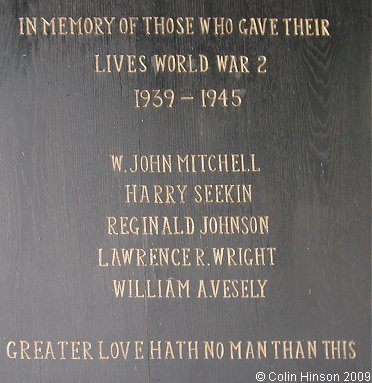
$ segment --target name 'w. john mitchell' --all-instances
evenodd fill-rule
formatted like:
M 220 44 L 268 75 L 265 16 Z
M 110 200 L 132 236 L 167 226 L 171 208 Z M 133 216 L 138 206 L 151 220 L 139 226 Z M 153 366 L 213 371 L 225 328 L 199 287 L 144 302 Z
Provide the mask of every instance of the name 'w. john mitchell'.
M 219 173 L 255 173 L 260 172 L 260 168 L 257 163 L 255 154 L 187 154 L 183 155 L 179 154 L 154 154 L 142 155 L 136 154 L 131 156 L 117 155 L 110 155 L 112 168 L 114 171 L 128 173 Z

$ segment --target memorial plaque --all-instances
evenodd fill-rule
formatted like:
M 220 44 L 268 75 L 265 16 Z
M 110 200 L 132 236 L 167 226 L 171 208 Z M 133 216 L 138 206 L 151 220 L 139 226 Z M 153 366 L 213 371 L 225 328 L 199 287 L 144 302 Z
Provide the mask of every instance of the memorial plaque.
M 0 168 L 1 260 L 0 283 L 0 383 L 112 383 L 371 382 L 371 261 L 370 2 L 341 0 L 235 1 L 199 0 L 87 1 L 3 0 L 0 6 Z

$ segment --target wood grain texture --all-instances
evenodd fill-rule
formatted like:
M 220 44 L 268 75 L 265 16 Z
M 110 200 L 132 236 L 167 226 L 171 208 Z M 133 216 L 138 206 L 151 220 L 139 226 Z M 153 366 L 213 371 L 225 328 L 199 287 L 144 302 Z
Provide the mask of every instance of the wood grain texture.
M 9 383 L 120 383 L 254 382 L 257 370 L 332 372 L 371 371 L 371 321 L 370 198 L 371 172 L 370 149 L 370 4 L 366 1 L 334 0 L 253 0 L 224 1 L 220 0 L 93 1 L 0 0 L 0 330 L 0 382 Z M 9 339 L 106 339 L 220 340 L 241 339 L 355 339 L 359 356 L 354 360 L 328 361 L 320 359 L 301 361 L 254 360 L 248 361 L 213 360 L 181 361 L 28 361 L 7 359 L 4 349 Z M 25 38 L 18 35 L 18 16 L 148 16 L 303 17 L 328 18 L 331 23 L 332 39 L 290 38 L 243 38 L 235 34 L 228 37 L 147 37 Z M 100 270 L 97 266 L 96 251 L 97 247 L 173 247 L 254 246 L 278 246 L 279 258 L 274 270 L 257 270 L 218 268 L 204 269 L 142 268 Z M 139 237 L 111 239 L 104 233 L 106 215 L 257 215 L 270 214 L 270 235 L 262 239 L 198 237 L 166 238 Z M 149 56 L 155 53 L 186 53 L 267 55 L 269 64 L 266 76 L 222 76 L 213 71 L 204 75 L 153 74 L 95 76 L 93 69 L 93 54 L 144 52 Z M 152 301 L 116 300 L 111 293 L 111 278 L 163 279 L 170 278 L 210 279 L 264 277 L 271 279 L 268 298 L 259 302 L 212 300 Z M 108 154 L 199 153 L 241 153 L 256 152 L 262 171 L 258 177 L 247 177 L 237 174 L 136 174 L 129 177 L 111 171 Z M 252 183 L 255 190 L 253 205 L 179 207 L 125 206 L 122 201 L 122 184 L 173 183 Z M 203 110 L 194 103 L 178 105 L 172 110 L 135 110 L 132 105 L 131 90 L 136 87 L 172 88 L 191 94 L 204 87 L 245 89 L 245 106 L 235 110 Z

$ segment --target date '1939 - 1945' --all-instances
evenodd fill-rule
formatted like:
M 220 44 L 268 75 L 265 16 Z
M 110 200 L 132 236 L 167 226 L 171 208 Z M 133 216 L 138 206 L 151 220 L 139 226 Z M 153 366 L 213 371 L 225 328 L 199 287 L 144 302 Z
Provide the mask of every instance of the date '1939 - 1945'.
M 163 107 L 172 109 L 176 100 L 187 102 L 194 101 L 196 98 L 199 100 L 199 105 L 203 108 L 212 108 L 219 107 L 226 108 L 228 107 L 237 108 L 242 105 L 243 98 L 245 91 L 244 89 L 234 89 L 230 90 L 226 89 L 201 89 L 199 93 L 198 98 L 191 95 L 185 95 L 178 97 L 173 89 L 167 89 L 163 90 L 157 89 L 134 89 L 134 106 L 137 108 L 153 108 L 157 109 Z

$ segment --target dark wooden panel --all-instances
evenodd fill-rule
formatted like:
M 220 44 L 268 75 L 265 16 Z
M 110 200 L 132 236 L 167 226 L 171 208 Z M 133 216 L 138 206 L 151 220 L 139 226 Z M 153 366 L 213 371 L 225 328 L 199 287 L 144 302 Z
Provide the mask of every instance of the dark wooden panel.
M 327 0 L 298 1 L 97 1 L 2 1 L 0 7 L 0 229 L 1 259 L 0 284 L 1 382 L 170 382 L 254 382 L 257 371 L 333 373 L 371 370 L 370 151 L 370 9 L 368 1 Z M 144 360 L 24 360 L 7 358 L 6 348 L 9 341 L 30 340 L 74 340 L 109 343 L 115 340 L 196 340 L 235 341 L 240 340 L 324 340 L 354 340 L 357 352 L 356 359 L 326 360 L 323 355 L 311 360 L 276 360 L 272 354 L 260 360 L 229 360 L 228 353 L 220 360 L 153 360 L 145 353 Z M 230 36 L 143 36 L 18 36 L 18 17 L 76 16 L 223 16 L 235 19 L 254 17 L 292 17 L 329 18 L 332 38 L 241 37 L 235 33 Z M 148 248 L 171 247 L 256 247 L 274 246 L 278 248 L 275 267 L 107 268 L 97 268 L 97 248 L 124 247 Z M 229 54 L 268 57 L 268 72 L 264 75 L 220 75 L 213 69 L 205 74 L 155 74 L 152 68 L 147 73 L 100 75 L 94 74 L 94 54 L 119 54 Z M 270 234 L 262 236 L 136 236 L 113 238 L 107 235 L 105 216 L 191 216 L 198 220 L 203 215 L 270 215 Z M 170 279 L 268 279 L 267 298 L 262 300 L 194 299 L 115 299 L 111 279 Z M 109 154 L 193 154 L 255 153 L 262 171 L 258 174 L 220 173 L 125 174 L 112 171 Z M 191 204 L 168 206 L 124 204 L 123 193 L 124 184 L 188 184 L 253 184 L 253 204 Z M 204 109 L 195 102 L 176 101 L 173 109 L 134 109 L 133 88 L 173 88 L 179 94 L 198 94 L 201 88 L 244 89 L 243 107 Z

